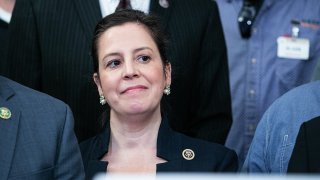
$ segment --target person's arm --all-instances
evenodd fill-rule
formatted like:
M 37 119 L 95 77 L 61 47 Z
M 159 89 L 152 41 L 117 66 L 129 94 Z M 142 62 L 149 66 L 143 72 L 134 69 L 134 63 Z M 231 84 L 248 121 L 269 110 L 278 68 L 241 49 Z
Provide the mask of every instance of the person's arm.
M 71 110 L 67 106 L 66 110 L 65 119 L 65 123 L 61 132 L 60 139 L 57 151 L 55 167 L 55 178 L 53 179 L 74 179 L 81 180 L 85 178 L 83 164 L 79 148 L 78 143 L 73 130 L 74 126 L 73 118 Z
M 37 19 L 34 14 L 34 11 L 31 0 L 17 0 L 14 8 L 11 20 L 9 27 L 8 48 L 8 52 L 6 62 L 5 76 L 34 89 L 40 90 L 41 60 L 41 55 L 39 45 L 39 39 L 37 29 Z
M 202 41 L 200 57 L 197 59 L 198 63 L 197 67 L 196 82 L 192 96 L 194 104 L 192 109 L 196 110 L 194 118 L 200 123 L 192 129 L 192 134 L 194 134 L 199 138 L 222 144 L 224 144 L 232 123 L 231 102 L 229 83 L 229 76 L 227 56 L 225 41 L 217 5 L 214 1 L 211 4 L 208 18 L 207 27 L 202 38 Z

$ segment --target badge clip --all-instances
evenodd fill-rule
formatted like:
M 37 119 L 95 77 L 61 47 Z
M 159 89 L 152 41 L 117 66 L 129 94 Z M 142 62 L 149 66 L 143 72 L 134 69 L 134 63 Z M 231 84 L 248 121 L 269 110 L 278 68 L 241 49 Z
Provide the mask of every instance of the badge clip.
M 299 37 L 299 33 L 300 29 L 299 30 L 300 22 L 301 21 L 295 20 L 291 20 L 292 28 L 292 38 L 298 38 Z

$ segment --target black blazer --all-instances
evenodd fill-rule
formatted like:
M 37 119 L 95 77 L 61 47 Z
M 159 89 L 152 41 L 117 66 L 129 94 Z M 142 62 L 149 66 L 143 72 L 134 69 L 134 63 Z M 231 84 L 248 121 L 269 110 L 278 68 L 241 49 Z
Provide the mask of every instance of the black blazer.
M 303 123 L 300 128 L 296 141 L 289 163 L 288 168 L 288 172 L 311 173 L 320 173 L 320 139 L 319 141 L 320 133 L 320 117 L 317 117 L 309 121 Z
M 165 119 L 161 123 L 158 134 L 157 145 L 157 156 L 169 161 L 161 164 L 157 164 L 157 172 L 233 172 L 237 171 L 238 165 L 236 153 L 219 144 L 212 143 L 198 139 L 192 138 L 172 130 Z M 107 123 L 104 131 L 100 134 L 79 144 L 82 155 L 86 174 L 86 178 L 91 179 L 97 172 L 106 172 L 108 163 L 100 160 L 108 151 L 108 148 L 110 136 L 110 125 Z M 194 153 L 194 158 L 191 160 L 186 160 L 181 153 L 186 149 L 191 149 Z
M 9 45 L 7 75 L 13 79 L 28 86 L 42 91 L 58 98 L 70 105 L 75 117 L 75 130 L 79 139 L 82 140 L 95 134 L 99 125 L 97 120 L 102 108 L 99 103 L 98 93 L 92 80 L 93 68 L 89 51 L 94 27 L 98 21 L 102 18 L 98 0 L 17 0 L 9 29 L 10 34 Z M 160 16 L 166 30 L 170 33 L 171 43 L 169 50 L 169 55 L 173 70 L 173 78 L 171 90 L 171 94 L 167 99 L 171 107 L 169 114 L 170 123 L 175 130 L 193 136 L 224 144 L 226 138 L 232 122 L 231 113 L 231 104 L 229 87 L 228 66 L 225 43 L 217 6 L 213 0 L 170 0 L 168 9 L 161 7 L 158 0 L 151 0 L 150 11 Z

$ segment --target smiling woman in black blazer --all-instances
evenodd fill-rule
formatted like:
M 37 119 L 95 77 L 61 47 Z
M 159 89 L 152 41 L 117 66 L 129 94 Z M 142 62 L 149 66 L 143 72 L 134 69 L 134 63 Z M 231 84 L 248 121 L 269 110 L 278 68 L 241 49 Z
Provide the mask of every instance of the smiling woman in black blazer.
M 237 158 L 236 153 L 220 145 L 188 137 L 171 130 L 165 117 L 161 112 L 160 103 L 163 94 L 169 95 L 171 82 L 171 66 L 166 55 L 166 39 L 156 17 L 133 10 L 123 10 L 110 15 L 101 20 L 96 27 L 92 47 L 92 52 L 94 68 L 94 73 L 93 77 L 99 92 L 101 104 L 108 104 L 110 108 L 110 114 L 102 133 L 82 143 L 81 148 L 87 179 L 91 177 L 98 172 L 121 172 L 152 173 L 169 171 L 182 172 L 194 172 L 237 171 Z

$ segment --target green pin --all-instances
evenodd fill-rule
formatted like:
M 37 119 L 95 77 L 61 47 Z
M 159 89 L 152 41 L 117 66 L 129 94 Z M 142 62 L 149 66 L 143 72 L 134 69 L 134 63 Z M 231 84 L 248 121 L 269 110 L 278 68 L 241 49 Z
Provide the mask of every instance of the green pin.
M 11 117 L 11 112 L 8 108 L 4 107 L 0 107 L 0 118 L 7 120 L 8 119 Z

